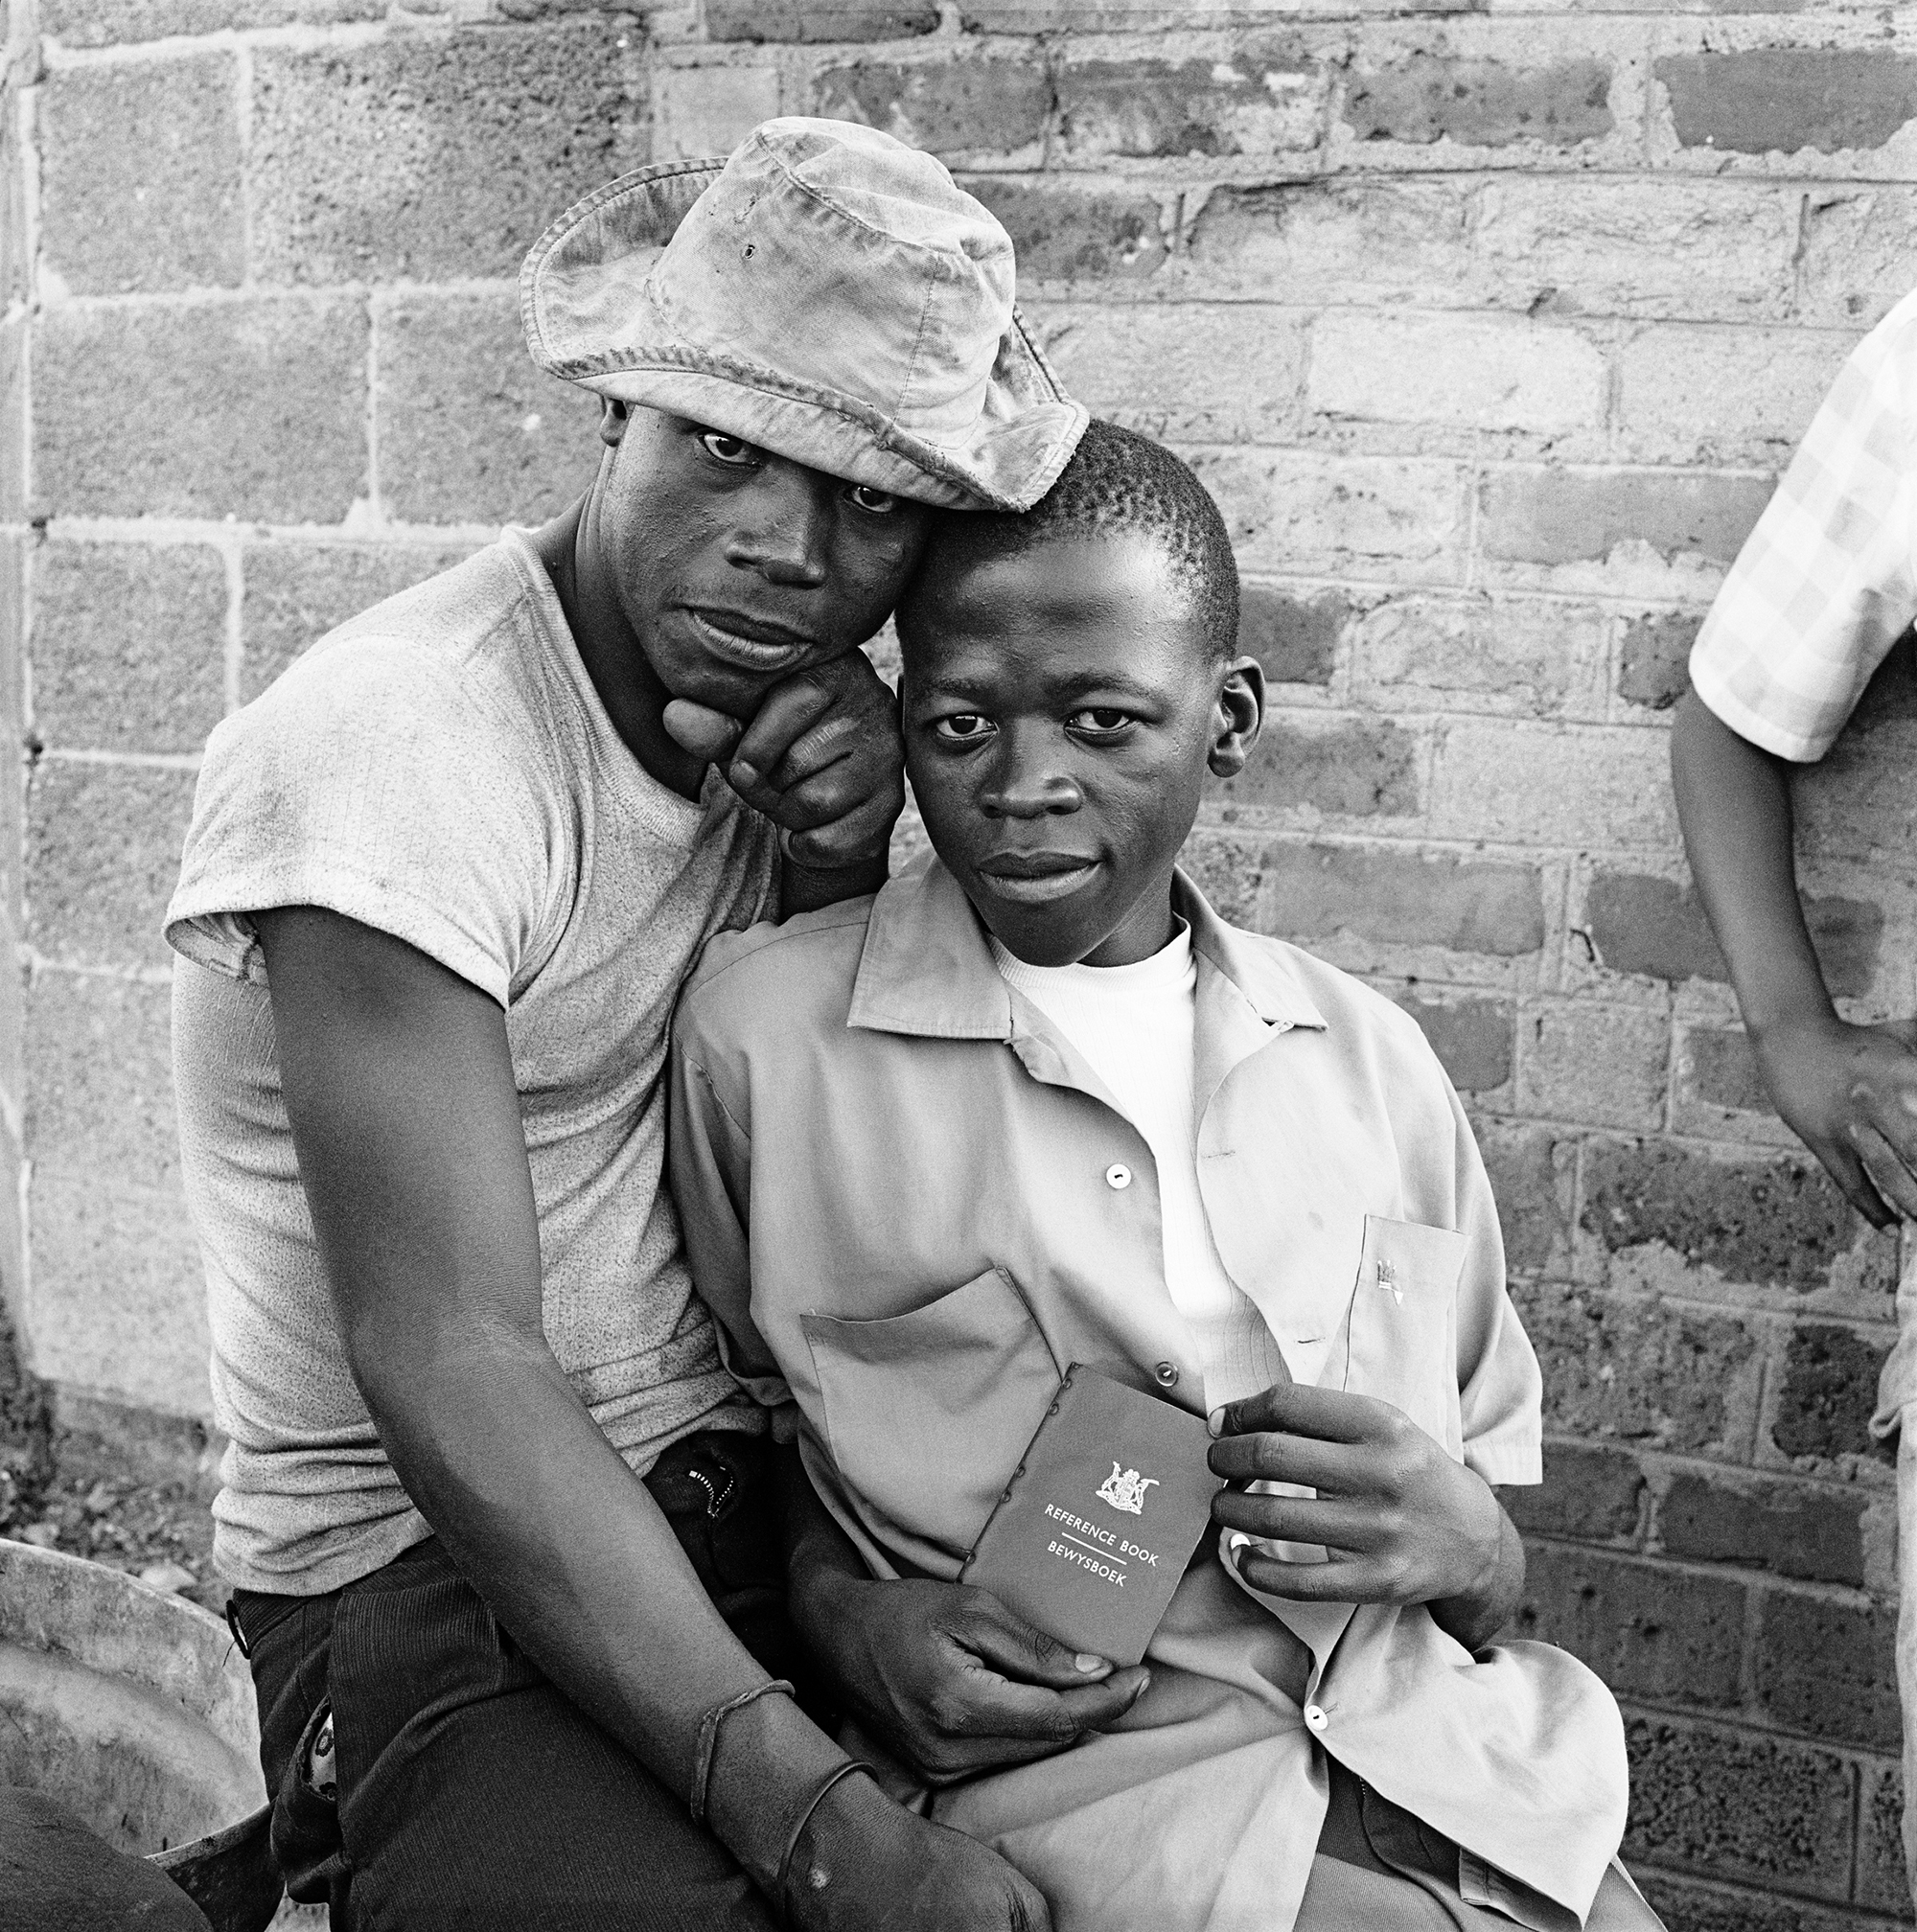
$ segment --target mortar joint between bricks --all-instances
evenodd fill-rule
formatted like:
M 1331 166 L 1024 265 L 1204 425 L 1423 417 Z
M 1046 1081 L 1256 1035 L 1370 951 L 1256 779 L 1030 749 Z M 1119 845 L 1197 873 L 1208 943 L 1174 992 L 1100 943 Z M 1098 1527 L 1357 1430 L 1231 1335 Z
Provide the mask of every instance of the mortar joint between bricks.
M 1041 128 L 1039 168 L 1042 172 L 1051 171 L 1062 131 L 1062 96 L 1056 49 L 1041 40 L 1037 51 L 1042 61 L 1046 84 L 1046 105 Z M 1167 253 L 1172 252 L 1168 241 Z
M 378 530 L 386 523 L 381 501 L 380 452 L 380 303 L 376 291 L 369 290 L 366 297 L 367 332 L 366 354 L 366 395 L 364 418 L 366 506 L 372 525 Z M 353 509 L 348 510 L 348 522 L 353 520 Z
M 1168 253 L 1176 258 L 1189 254 L 1192 235 L 1219 183 L 1207 181 L 1181 188 L 1174 200 L 1170 230 L 1167 236 Z M 1315 312 L 1305 305 L 1300 305 L 1307 312 Z
M 406 31 L 451 31 L 461 24 L 449 13 L 408 13 L 397 8 L 385 18 L 364 22 L 291 23 L 276 27 L 220 28 L 198 34 L 179 34 L 134 41 L 113 41 L 98 47 L 71 46 L 50 37 L 41 41 L 45 71 L 70 71 L 92 67 L 165 64 L 196 56 L 253 48 L 305 52 L 362 46 L 388 37 L 390 26 Z
M 1460 590 L 1468 595 L 1481 589 L 1480 524 L 1482 513 L 1481 504 L 1484 492 L 1482 466 L 1477 461 L 1461 464 L 1460 487 L 1466 492 L 1463 521 L 1462 547 L 1464 565 Z
M 227 598 L 223 636 L 222 693 L 223 710 L 229 714 L 241 707 L 244 651 L 243 621 L 243 552 L 236 531 L 233 541 L 225 548 L 222 556 Z
M 289 304 L 317 307 L 370 298 L 376 286 L 364 283 L 340 283 L 325 285 L 269 284 L 252 282 L 240 285 L 204 285 L 165 290 L 58 295 L 58 307 L 79 312 L 160 310 Z M 467 292 L 456 288 L 446 291 L 421 285 L 396 285 L 396 292 L 406 294 L 435 292 Z M 483 292 L 495 292 L 501 284 L 483 284 Z
M 0 63 L 9 77 L 16 66 L 26 71 L 29 80 L 36 76 L 42 58 L 42 45 L 39 34 L 37 0 L 17 0 L 9 9 L 5 24 L 4 47 L 0 49 Z
M 1769 1574 L 1733 1564 L 1671 1556 L 1640 1540 L 1628 1543 L 1594 1542 L 1587 1537 L 1551 1529 L 1527 1529 L 1521 1533 L 1524 1543 L 1567 1552 L 1573 1556 L 1601 1556 L 1605 1561 L 1666 1575 L 1745 1583 Z M 1549 1447 L 1618 1447 L 1608 1438 L 1582 1438 L 1545 1446 Z M 1638 1520 L 1629 1533 L 1633 1539 L 1643 1538 L 1647 1528 L 1645 1502 L 1640 1501 Z
M 169 965 L 113 965 L 59 959 L 39 952 L 29 942 L 20 940 L 15 947 L 20 977 L 29 988 L 48 975 L 158 987 L 171 985 L 173 972 Z
M 15 1308 L 22 1311 L 33 1305 L 34 1275 L 31 1218 L 31 1187 L 33 1162 L 23 1145 L 15 1179 L 16 1206 L 18 1289 L 14 1303 Z M 35 1372 L 32 1336 L 22 1322 L 18 1334 L 23 1364 L 31 1375 Z
M 211 53 L 231 52 L 241 36 L 230 27 L 200 34 L 174 34 L 139 41 L 116 41 L 94 47 L 69 46 L 53 37 L 42 42 L 42 69 L 50 75 L 107 67 L 158 66 Z
M 1847 1897 L 1855 1900 L 1865 1874 L 1862 1865 L 1867 1799 L 1866 1789 L 1867 1776 L 1863 1766 L 1859 1763 L 1857 1776 L 1852 1781 L 1851 1797 L 1850 1865 L 1846 1888 Z
M 24 788 L 46 752 L 46 745 L 33 722 L 33 682 L 31 656 L 24 649 L 21 654 L 20 676 L 21 717 L 19 742 L 21 756 L 18 771 L 14 775 L 15 781 Z M 16 876 L 24 877 L 25 843 L 25 815 L 21 814 L 22 833 L 20 862 L 22 869 Z
M 1580 1130 L 1568 1136 L 1571 1153 L 1570 1169 L 1569 1235 L 1570 1252 L 1575 1261 L 1585 1203 L 1585 1170 L 1587 1152 L 1593 1138 Z M 1513 1070 L 1515 1075 L 1517 1052 L 1521 1050 L 1521 1028 L 1514 1055 Z
M 125 769 L 197 772 L 203 762 L 204 753 L 137 752 L 52 746 L 39 739 L 36 733 L 35 741 L 38 748 L 35 763 L 41 765 L 79 765 Z
M 1666 1054 L 1662 1118 L 1659 1132 L 1667 1134 L 1676 1128 L 1678 1117 L 1681 1046 L 1684 1036 L 1682 1028 L 1673 1023 L 1672 1006 L 1674 1002 L 1674 988 L 1665 1002 L 1666 1039 Z
M 1673 1292 L 1662 1287 L 1603 1287 L 1602 1292 L 1608 1300 L 1650 1306 L 1700 1317 L 1731 1318 L 1768 1336 L 1788 1336 L 1804 1327 L 1840 1328 L 1867 1343 L 1892 1343 L 1898 1331 L 1894 1321 L 1846 1315 L 1839 1312 L 1783 1303 L 1758 1304 Z M 1730 1465 L 1767 1478 L 1791 1476 L 1818 1481 L 1818 1472 L 1798 1470 L 1790 1466 L 1762 1465 L 1745 1459 Z M 1582 1296 L 1591 1293 L 1594 1285 L 1588 1282 L 1566 1283 Z M 1673 1137 L 1661 1135 L 1640 1137 L 1663 1143 Z M 1866 1445 L 1859 1445 L 1858 1456 L 1869 1453 Z M 1656 1446 L 1645 1443 L 1647 1452 Z
M 1756 1704 L 1759 1656 L 1767 1593 L 1753 1586 L 1744 1592 L 1739 1632 L 1737 1680 L 1747 1709 Z M 1856 1834 L 1854 1818 L 1851 1837 L 1854 1846 Z M 1854 1781 L 1854 1790 L 1860 1781 Z
M 25 232 L 21 242 L 29 322 L 21 333 L 16 376 L 18 385 L 19 473 L 22 504 L 31 517 L 35 496 L 34 421 L 35 331 L 32 319 L 39 311 L 40 191 L 36 89 L 25 86 L 16 92 L 17 113 L 16 137 L 20 173 L 20 197 Z M 24 828 L 20 857 L 24 860 Z M 30 607 L 22 616 L 31 616 Z
M 236 46 L 234 69 L 236 128 L 239 156 L 239 186 L 242 264 L 240 288 L 250 291 L 256 287 L 255 264 L 255 212 L 251 160 L 253 126 L 252 110 L 254 80 L 251 48 L 243 41 Z

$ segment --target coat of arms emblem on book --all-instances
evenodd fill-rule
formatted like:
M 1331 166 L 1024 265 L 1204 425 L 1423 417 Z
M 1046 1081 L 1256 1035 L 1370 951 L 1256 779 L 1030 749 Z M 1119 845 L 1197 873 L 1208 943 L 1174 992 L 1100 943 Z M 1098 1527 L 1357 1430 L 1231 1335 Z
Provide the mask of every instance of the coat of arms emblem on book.
M 1118 1460 L 1114 1460 L 1111 1474 L 1099 1486 L 1096 1493 L 1102 1500 L 1119 1509 L 1142 1516 L 1145 1489 L 1157 1485 L 1159 1479 L 1142 1478 L 1138 1469 L 1123 1469 Z

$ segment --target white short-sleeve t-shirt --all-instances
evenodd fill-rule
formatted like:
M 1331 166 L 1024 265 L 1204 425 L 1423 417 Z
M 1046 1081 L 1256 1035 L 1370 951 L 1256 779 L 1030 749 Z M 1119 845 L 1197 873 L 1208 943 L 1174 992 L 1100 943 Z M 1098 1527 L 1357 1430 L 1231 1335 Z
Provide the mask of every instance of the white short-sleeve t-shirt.
M 337 629 L 211 737 L 166 935 L 175 950 L 174 1047 L 184 1177 L 207 1269 L 216 1421 L 231 1439 L 215 1511 L 217 1565 L 242 1587 L 301 1595 L 333 1591 L 430 1534 L 385 1460 L 337 1336 L 283 1104 L 265 964 L 247 915 L 279 905 L 321 906 L 399 936 L 483 990 L 504 1007 L 540 1225 L 545 1334 L 559 1361 L 614 1447 L 641 1472 L 667 1443 L 698 1427 L 761 1427 L 720 1366 L 709 1315 L 694 1297 L 662 1172 L 666 1117 L 660 1076 L 677 992 L 706 936 L 771 915 L 777 886 L 775 834 L 711 772 L 697 802 L 653 780 L 613 729 L 585 670 L 543 565 L 526 535 L 514 530 L 476 556 Z

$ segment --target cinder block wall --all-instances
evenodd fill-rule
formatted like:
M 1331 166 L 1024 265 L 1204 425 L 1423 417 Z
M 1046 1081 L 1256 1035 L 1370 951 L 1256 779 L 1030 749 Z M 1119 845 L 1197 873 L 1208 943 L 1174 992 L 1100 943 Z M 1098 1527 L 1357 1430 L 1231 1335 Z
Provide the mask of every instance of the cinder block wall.
M 717 151 L 778 110 L 855 116 L 941 152 L 1013 231 L 1028 311 L 1091 405 L 1173 441 L 1225 505 L 1248 579 L 1246 636 L 1273 678 L 1274 712 L 1255 767 L 1212 799 L 1189 859 L 1228 912 L 1363 973 L 1420 1017 L 1474 1110 L 1501 1195 L 1518 1295 L 1547 1368 L 1551 1480 L 1523 1505 L 1534 1546 L 1525 1626 L 1586 1656 L 1626 1702 L 1638 1787 L 1628 1851 L 1675 1927 L 1825 1932 L 1910 1917 L 1896 1849 L 1891 1469 L 1864 1427 L 1892 1324 L 1893 1243 L 1869 1236 L 1767 1111 L 1678 853 L 1662 730 L 1699 616 L 1841 356 L 1917 276 L 1917 19 L 1880 6 L 1532 4 L 719 0 L 630 12 L 525 0 L 11 0 L 0 255 L 0 692 L 22 748 L 18 784 L 0 788 L 0 914 L 21 968 L 0 1003 L 0 1271 L 33 1367 L 61 1396 L 203 1414 L 206 1340 L 170 1119 L 164 906 L 204 733 L 328 625 L 578 489 L 593 459 L 589 407 L 532 373 L 518 343 L 513 277 L 522 248 L 574 194 L 646 159 Z M 1800 791 L 1808 890 L 1834 985 L 1859 1017 L 1917 1009 L 1917 694 L 1906 657 L 1881 679 L 1856 730 Z

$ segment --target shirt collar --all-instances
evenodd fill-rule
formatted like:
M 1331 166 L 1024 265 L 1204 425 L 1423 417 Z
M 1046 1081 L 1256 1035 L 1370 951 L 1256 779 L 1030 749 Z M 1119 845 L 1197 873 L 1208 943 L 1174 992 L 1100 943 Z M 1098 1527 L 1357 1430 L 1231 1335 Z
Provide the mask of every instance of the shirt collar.
M 1010 1041 L 1014 1031 L 1011 994 L 992 959 L 985 932 L 958 881 L 935 855 L 886 885 L 874 900 L 848 1015 L 849 1027 L 941 1038 Z M 1222 921 L 1183 869 L 1173 873 L 1173 908 L 1190 926 L 1193 951 L 1238 989 L 1260 1021 L 1273 1027 L 1327 1027 L 1324 1020 L 1284 960 Z

